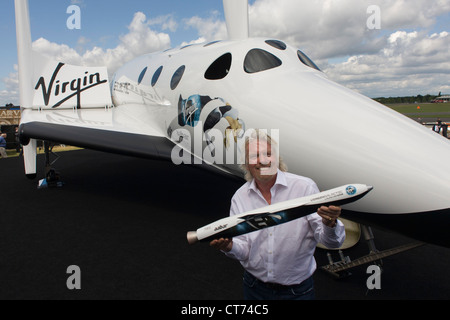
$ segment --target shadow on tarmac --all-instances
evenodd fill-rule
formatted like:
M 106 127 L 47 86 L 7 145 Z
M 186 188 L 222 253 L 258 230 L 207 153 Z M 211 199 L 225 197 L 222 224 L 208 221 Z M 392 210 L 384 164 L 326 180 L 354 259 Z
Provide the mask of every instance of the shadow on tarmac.
M 64 184 L 63 188 L 37 189 L 38 180 L 26 180 L 21 158 L 0 159 L 1 195 L 2 203 L 0 210 L 0 299 L 87 299 L 242 300 L 242 269 L 239 263 L 225 257 L 205 244 L 187 245 L 186 233 L 222 217 L 227 216 L 232 195 L 242 183 L 219 176 L 194 166 L 176 166 L 171 163 L 145 160 L 86 150 L 64 152 L 54 166 L 61 174 Z M 314 277 L 317 300 L 425 299 L 450 299 L 450 276 L 446 270 L 450 262 L 450 249 L 430 245 L 421 247 L 383 259 L 383 272 L 381 276 L 381 289 L 368 290 L 366 282 L 370 274 L 366 273 L 367 265 L 354 268 L 350 277 L 340 280 L 335 280 L 318 269 Z M 408 238 L 373 228 L 377 249 L 382 250 L 412 241 Z M 69 290 L 66 285 L 69 275 L 66 268 L 75 264 L 81 269 L 81 290 Z M 362 240 L 355 247 L 345 250 L 344 254 L 354 259 L 368 253 L 368 246 Z M 319 266 L 327 264 L 326 250 L 317 249 L 315 256 Z M 38 167 L 41 171 L 38 177 L 43 177 L 44 156 L 38 156 Z M 338 259 L 337 252 L 332 252 L 334 259 Z

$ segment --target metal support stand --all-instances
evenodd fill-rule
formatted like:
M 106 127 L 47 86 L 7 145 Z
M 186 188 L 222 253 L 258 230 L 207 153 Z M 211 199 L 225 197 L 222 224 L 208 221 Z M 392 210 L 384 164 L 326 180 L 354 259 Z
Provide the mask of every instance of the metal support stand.
M 350 274 L 349 269 L 373 262 L 381 268 L 382 264 L 382 258 L 397 254 L 423 245 L 426 243 L 418 242 L 412 243 L 381 251 L 378 251 L 375 246 L 374 237 L 371 228 L 368 226 L 361 225 L 363 234 L 369 248 L 369 254 L 352 261 L 351 261 L 349 257 L 345 257 L 341 250 L 338 251 L 342 261 L 333 262 L 331 255 L 328 251 L 327 256 L 330 264 L 320 267 L 321 270 L 326 272 L 338 280 L 349 276 Z

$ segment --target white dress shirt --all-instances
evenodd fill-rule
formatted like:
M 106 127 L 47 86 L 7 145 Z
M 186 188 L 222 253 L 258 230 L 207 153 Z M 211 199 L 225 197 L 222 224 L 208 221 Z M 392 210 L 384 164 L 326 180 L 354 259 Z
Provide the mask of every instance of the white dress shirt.
M 326 226 L 322 223 L 322 219 L 316 212 L 307 216 L 276 226 L 253 232 L 233 238 L 232 250 L 225 254 L 229 257 L 238 260 L 246 270 L 261 281 L 286 285 L 298 284 L 312 275 L 316 269 L 317 265 L 313 255 L 318 242 L 330 248 L 337 248 L 341 246 L 345 238 L 345 229 L 342 223 L 338 220 L 336 225 L 332 228 Z M 314 180 L 278 170 L 276 182 L 271 189 L 271 204 L 317 193 L 319 190 Z M 254 180 L 243 185 L 234 195 L 231 202 L 230 216 L 269 205 L 257 187 Z

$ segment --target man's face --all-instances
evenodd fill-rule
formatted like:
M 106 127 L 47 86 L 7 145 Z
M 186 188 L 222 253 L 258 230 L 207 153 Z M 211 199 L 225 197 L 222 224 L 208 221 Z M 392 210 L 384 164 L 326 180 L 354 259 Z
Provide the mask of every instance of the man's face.
M 266 140 L 262 139 L 254 140 L 249 141 L 248 150 L 248 168 L 253 177 L 257 180 L 262 181 L 267 181 L 272 179 L 276 175 L 278 166 L 278 157 L 276 152 L 272 152 L 272 148 L 270 144 L 268 144 Z

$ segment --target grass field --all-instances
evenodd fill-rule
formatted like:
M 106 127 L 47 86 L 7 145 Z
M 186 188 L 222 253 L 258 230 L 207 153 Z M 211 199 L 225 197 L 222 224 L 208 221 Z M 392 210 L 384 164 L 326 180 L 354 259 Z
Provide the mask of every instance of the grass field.
M 450 103 L 424 103 L 420 104 L 398 104 L 386 105 L 389 107 L 403 114 L 407 114 L 411 113 L 416 114 L 430 115 L 434 115 L 438 113 L 448 113 L 450 116 Z

